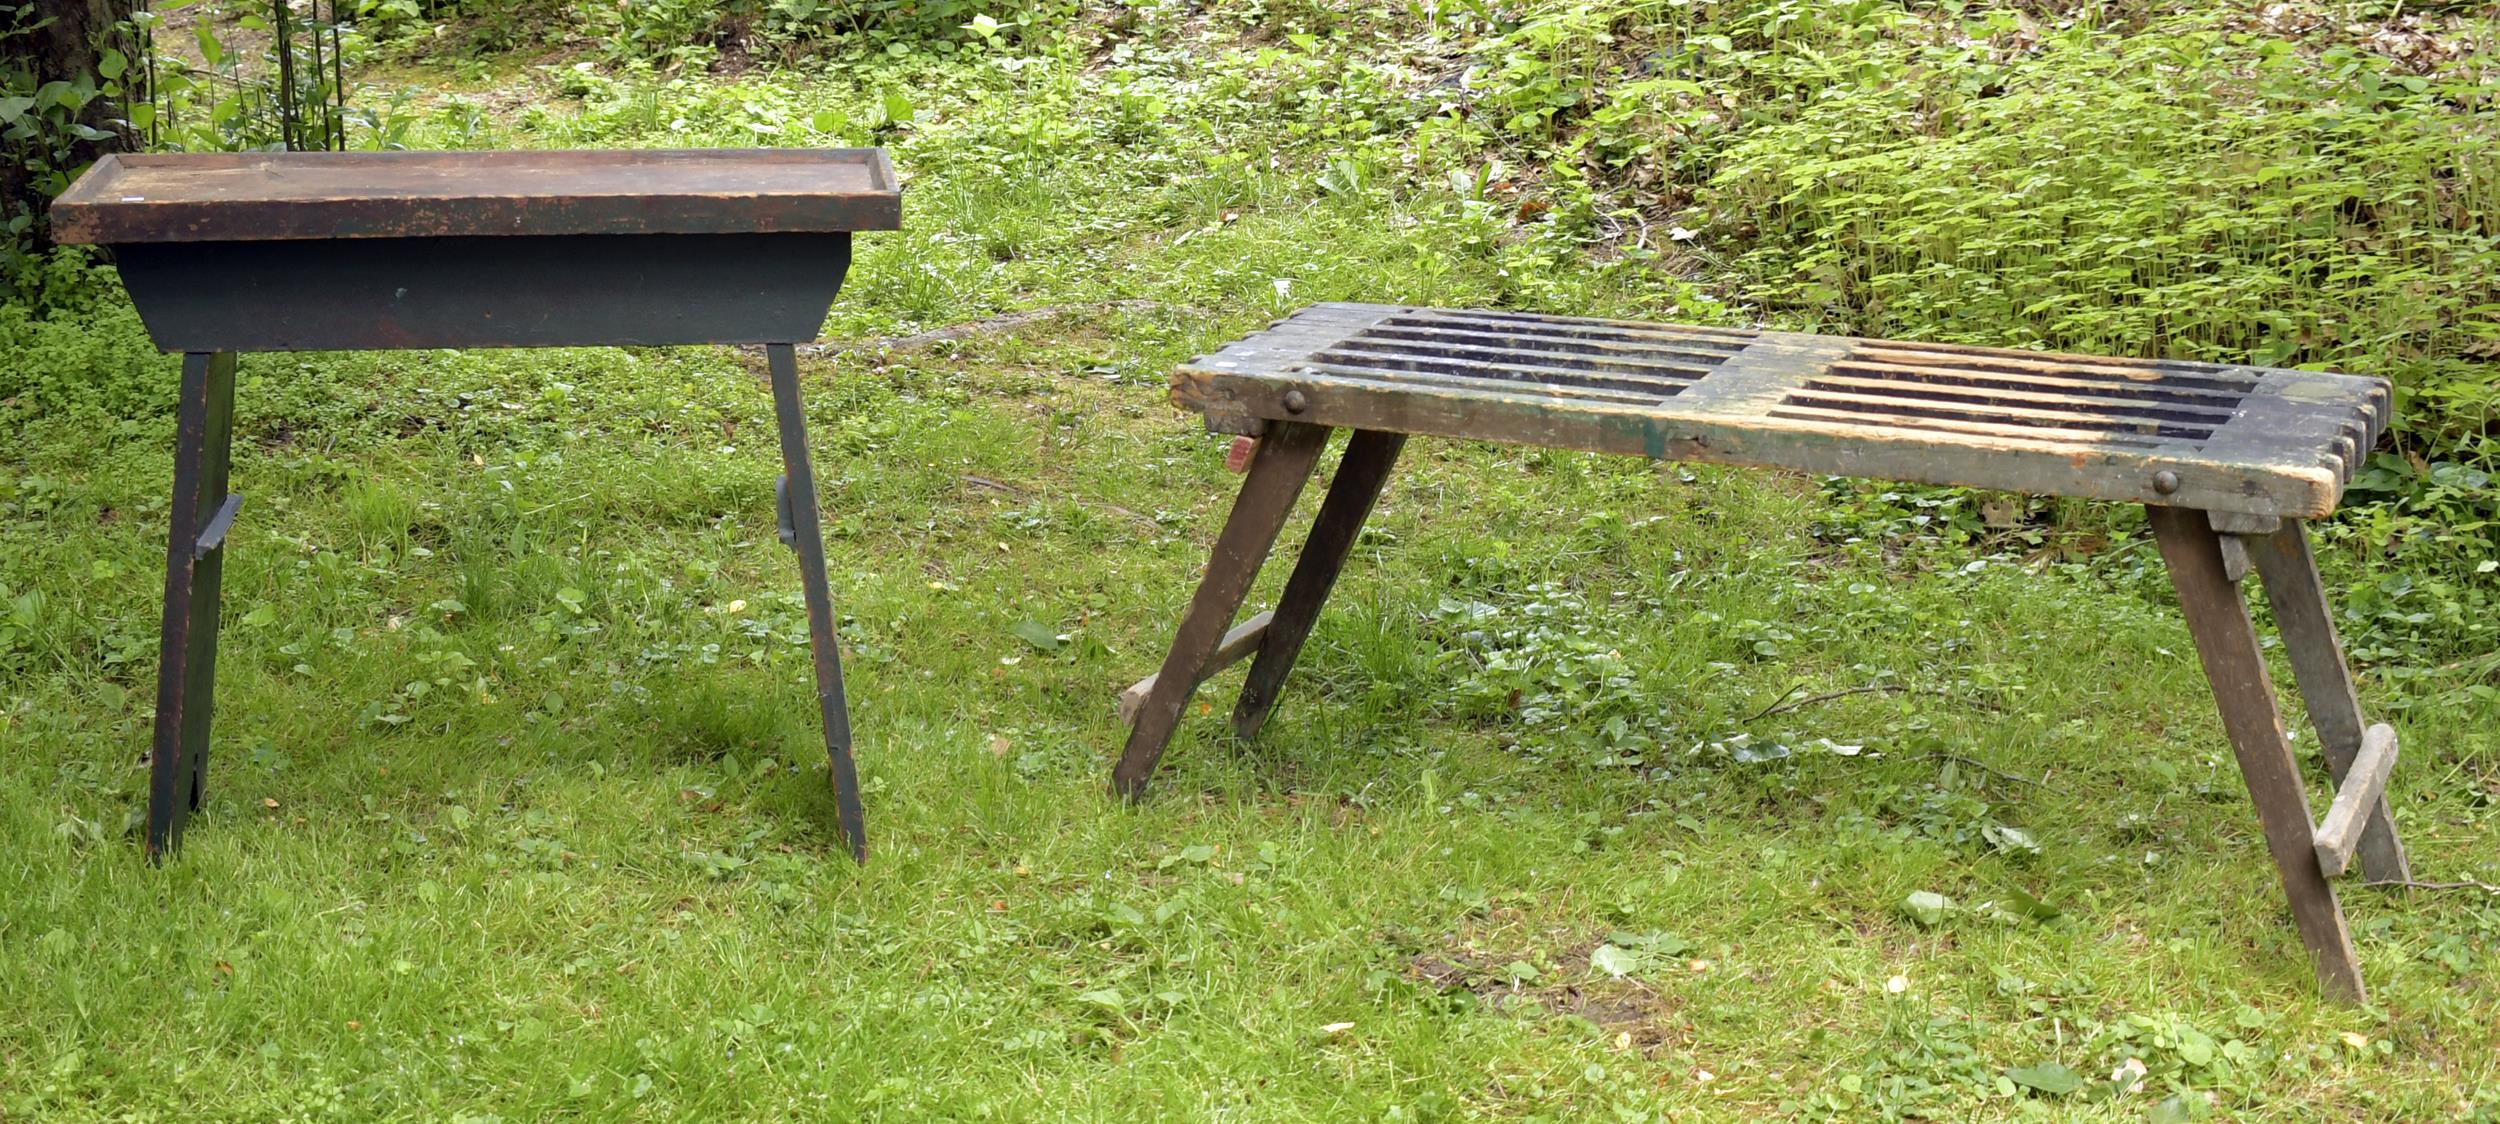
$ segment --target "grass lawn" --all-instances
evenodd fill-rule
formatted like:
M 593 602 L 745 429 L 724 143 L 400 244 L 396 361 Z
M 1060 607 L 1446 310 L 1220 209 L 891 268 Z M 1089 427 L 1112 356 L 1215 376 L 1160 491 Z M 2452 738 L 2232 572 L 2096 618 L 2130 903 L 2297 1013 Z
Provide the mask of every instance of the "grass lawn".
M 915 127 L 882 135 L 913 182 L 902 235 L 868 235 L 820 350 L 802 360 L 875 857 L 854 867 L 833 830 L 793 558 L 772 533 L 772 418 L 759 355 L 712 349 L 244 357 L 217 720 L 207 804 L 177 862 L 147 868 L 132 835 L 145 796 L 176 360 L 150 357 L 116 294 L 90 294 L 71 361 L 138 370 L 130 410 L 19 410 L 0 475 L 0 1120 L 607 1119 L 941 1120 L 2448 1119 L 2500 1114 L 2500 897 L 2341 885 L 2374 1003 L 2348 1010 L 2321 1002 L 2168 586 L 2131 513 L 2053 504 L 1990 528 L 1963 494 L 1435 441 L 1412 443 L 1267 731 L 1246 747 L 1219 736 L 1239 669 L 1205 687 L 1142 807 L 1106 796 L 1118 690 L 1156 668 L 1234 489 L 1219 440 L 1162 402 L 1168 367 L 1309 300 L 1383 299 L 1734 322 L 1760 318 L 1685 272 L 1507 234 L 1487 206 L 1324 184 L 1261 151 L 1326 145 L 1284 108 L 1237 107 L 1244 133 L 1120 139 L 1128 78 L 1097 68 L 1057 76 L 927 73 Z M 2390 796 L 2418 878 L 2500 880 L 2500 701 L 2367 681 L 2361 693 L 2404 737 Z M 560 70 L 514 72 L 556 115 L 471 125 L 473 143 L 725 143 L 746 135 L 762 80 L 679 79 L 568 107 Z M 880 79 L 829 71 L 772 78 L 786 116 L 879 102 Z M 1037 307 L 1049 314 L 895 349 L 847 345 Z M 1050 159 L 1018 157 L 1069 98 L 1088 106 Z M 1165 98 L 1230 98 L 1221 73 Z

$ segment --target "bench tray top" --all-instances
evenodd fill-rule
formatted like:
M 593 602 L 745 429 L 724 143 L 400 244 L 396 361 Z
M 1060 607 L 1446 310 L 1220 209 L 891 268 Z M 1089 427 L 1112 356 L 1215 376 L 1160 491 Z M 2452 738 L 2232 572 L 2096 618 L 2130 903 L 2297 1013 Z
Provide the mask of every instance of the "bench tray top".
M 883 149 L 785 149 L 456 151 L 452 152 L 292 152 L 106 155 L 55 200 L 49 214 L 58 242 L 107 244 L 474 236 L 814 233 L 899 229 L 901 191 Z
M 1173 376 L 1172 399 L 1222 432 L 1257 432 L 1266 421 L 1285 421 L 1929 483 L 2300 518 L 2325 516 L 2388 421 L 2391 391 L 2382 379 L 2319 372 L 1496 312 L 1363 304 L 1318 304 L 1183 367 Z

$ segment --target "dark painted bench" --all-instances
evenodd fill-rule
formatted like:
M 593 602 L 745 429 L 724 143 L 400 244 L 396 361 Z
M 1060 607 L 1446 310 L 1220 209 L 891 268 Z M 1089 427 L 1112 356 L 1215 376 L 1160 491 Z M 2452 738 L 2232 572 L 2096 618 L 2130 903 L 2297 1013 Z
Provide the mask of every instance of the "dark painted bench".
M 776 489 L 780 539 L 799 554 L 823 727 L 841 827 L 858 859 L 866 844 L 796 367 L 795 343 L 815 338 L 847 273 L 852 232 L 900 227 L 900 188 L 883 150 L 717 150 L 168 154 L 106 156 L 54 201 L 49 217 L 59 242 L 107 244 L 140 316 L 160 349 L 184 352 L 146 849 L 154 860 L 176 846 L 205 789 L 225 539 L 242 499 L 227 489 L 237 351 L 760 343 L 766 352 L 785 472 Z
M 1402 306 L 1330 304 L 1311 307 L 1177 371 L 1171 397 L 1216 431 L 1260 438 L 1245 481 L 1161 671 L 1124 693 L 1121 711 L 1133 727 L 1113 778 L 1119 794 L 1140 797 L 1197 684 L 1230 663 L 1255 658 L 1231 719 L 1235 735 L 1249 739 L 1260 729 L 1408 435 L 1419 434 L 2145 504 L 2301 932 L 2327 994 L 2359 1003 L 2366 993 L 2332 879 L 2356 860 L 2370 881 L 2407 881 L 2407 864 L 2382 795 L 2397 752 L 2393 730 L 2364 720 L 2303 526 L 2329 513 L 2387 421 L 2391 396 L 2383 380 L 2328 373 Z M 2239 582 L 2252 564 L 2260 575 L 2338 792 L 2323 823 L 2314 823 Z M 1275 610 L 1228 629 L 1335 428 L 1353 434 Z

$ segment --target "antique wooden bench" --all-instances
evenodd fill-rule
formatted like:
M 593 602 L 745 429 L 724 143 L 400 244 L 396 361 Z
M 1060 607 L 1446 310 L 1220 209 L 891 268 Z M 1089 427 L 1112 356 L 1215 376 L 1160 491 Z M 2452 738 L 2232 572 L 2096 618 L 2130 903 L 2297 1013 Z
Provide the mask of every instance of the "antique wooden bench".
M 2340 374 L 1405 306 L 1316 305 L 1178 370 L 1171 398 L 1216 431 L 1258 437 L 1245 481 L 1161 670 L 1123 693 L 1122 714 L 1133 725 L 1112 781 L 1118 794 L 1140 797 L 1196 686 L 1229 663 L 1255 656 L 1230 723 L 1242 739 L 1259 731 L 1408 435 L 1421 434 L 2144 504 L 2323 991 L 2356 1003 L 2366 994 L 2332 879 L 2357 860 L 2370 881 L 2406 881 L 2408 870 L 2383 794 L 2397 751 L 2393 730 L 2364 721 L 2303 525 L 2328 513 L 2387 421 L 2391 396 L 2384 381 Z M 2314 822 L 2239 582 L 2254 561 L 2337 790 L 2323 823 Z M 1353 431 L 1303 548 L 1273 610 L 1228 630 L 1334 428 Z
M 242 498 L 227 488 L 237 351 L 761 343 L 766 353 L 785 472 L 776 488 L 780 540 L 797 551 L 808 613 L 820 713 L 842 831 L 861 860 L 866 843 L 793 345 L 817 336 L 848 269 L 852 232 L 899 228 L 901 190 L 883 150 L 753 150 L 167 154 L 106 156 L 54 201 L 49 217 L 59 242 L 107 244 L 140 316 L 160 349 L 184 352 L 146 848 L 152 859 L 175 847 L 202 797 L 210 731 L 224 545 Z

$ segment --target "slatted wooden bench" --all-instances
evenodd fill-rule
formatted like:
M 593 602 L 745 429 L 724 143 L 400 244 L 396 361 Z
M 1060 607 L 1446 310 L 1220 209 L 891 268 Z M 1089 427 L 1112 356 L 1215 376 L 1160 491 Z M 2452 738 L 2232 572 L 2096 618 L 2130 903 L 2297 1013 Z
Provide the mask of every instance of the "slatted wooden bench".
M 1171 398 L 1217 431 L 1260 438 L 1244 483 L 1161 671 L 1124 692 L 1121 711 L 1132 727 L 1112 783 L 1122 796 L 1140 797 L 1196 686 L 1232 661 L 1254 660 L 1231 719 L 1237 737 L 1260 729 L 1408 435 L 1420 434 L 2144 504 L 2302 935 L 2326 994 L 2359 1003 L 2365 990 L 2332 879 L 2357 861 L 2370 881 L 2407 881 L 2409 871 L 2383 795 L 2397 749 L 2393 730 L 2364 720 L 2303 524 L 2329 513 L 2389 417 L 2390 392 L 2383 380 L 2317 372 L 1405 306 L 1330 304 L 1311 307 L 1178 370 Z M 2323 822 L 2314 822 L 2249 614 L 2236 584 L 2254 563 L 2338 791 Z M 1334 428 L 1352 430 L 1334 479 L 1274 610 L 1229 628 Z

